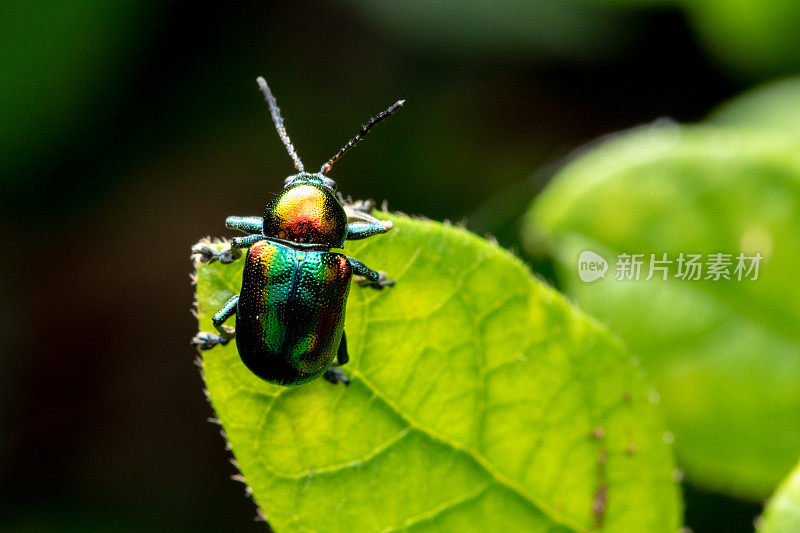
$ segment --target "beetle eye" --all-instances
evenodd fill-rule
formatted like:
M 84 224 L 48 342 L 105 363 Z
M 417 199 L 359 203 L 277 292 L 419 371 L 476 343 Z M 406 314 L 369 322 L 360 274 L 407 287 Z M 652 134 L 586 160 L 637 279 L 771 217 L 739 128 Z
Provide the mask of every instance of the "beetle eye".
M 324 186 L 331 189 L 331 190 L 335 190 L 336 186 L 335 181 L 329 178 L 325 177 L 322 178 L 323 184 Z

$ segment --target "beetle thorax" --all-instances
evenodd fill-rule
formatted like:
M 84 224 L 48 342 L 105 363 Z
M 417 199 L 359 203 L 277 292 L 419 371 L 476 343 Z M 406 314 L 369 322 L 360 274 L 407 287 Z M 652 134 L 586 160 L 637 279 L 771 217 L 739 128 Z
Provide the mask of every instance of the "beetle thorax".
M 347 228 L 347 218 L 341 205 L 332 193 L 320 185 L 305 183 L 286 188 L 269 204 L 264 214 L 263 231 L 266 236 L 300 244 L 313 244 L 335 248 L 342 247 L 346 236 Z

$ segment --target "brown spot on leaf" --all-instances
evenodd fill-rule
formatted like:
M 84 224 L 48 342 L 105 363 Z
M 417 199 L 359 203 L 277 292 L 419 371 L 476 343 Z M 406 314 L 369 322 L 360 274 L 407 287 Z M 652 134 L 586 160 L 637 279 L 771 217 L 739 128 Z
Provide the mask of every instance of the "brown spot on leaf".
M 606 483 L 602 482 L 595 492 L 592 510 L 595 517 L 595 528 L 600 529 L 602 526 L 603 520 L 606 507 L 608 488 Z
M 599 452 L 597 459 L 598 468 L 602 470 L 599 473 L 601 479 L 604 478 L 605 473 L 604 470 L 604 466 L 607 460 L 607 449 L 604 447 L 602 447 Z

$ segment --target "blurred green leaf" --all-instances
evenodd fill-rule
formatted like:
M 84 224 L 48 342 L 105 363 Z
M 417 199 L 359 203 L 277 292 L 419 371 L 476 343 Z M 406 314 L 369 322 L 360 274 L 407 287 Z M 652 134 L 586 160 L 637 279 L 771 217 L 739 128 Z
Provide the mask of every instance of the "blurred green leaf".
M 556 256 L 559 281 L 584 309 L 607 322 L 642 358 L 663 399 L 669 426 L 674 429 L 679 463 L 694 482 L 726 493 L 755 498 L 767 496 L 794 462 L 800 443 L 797 422 L 800 416 L 800 286 L 797 282 L 797 266 L 800 261 L 800 149 L 786 138 L 706 127 L 651 127 L 622 135 L 584 154 L 563 169 L 533 205 L 525 228 L 528 249 L 536 253 L 548 250 Z M 659 275 L 647 283 L 650 253 L 675 259 L 679 253 L 760 253 L 764 256 L 758 280 L 689 281 L 675 278 L 675 264 L 666 282 Z M 595 251 L 611 263 L 607 277 L 592 283 L 581 282 L 577 276 L 578 256 L 584 250 Z M 619 253 L 644 253 L 646 260 L 641 281 L 616 281 L 614 264 Z
M 659 7 L 667 5 L 673 5 L 677 4 L 682 0 L 591 0 L 595 2 L 621 6 L 637 8 L 652 7 Z
M 763 85 L 734 98 L 722 105 L 709 116 L 710 121 L 721 125 L 752 128 L 762 128 L 784 133 L 800 140 L 800 78 L 790 78 Z
M 555 291 L 532 279 L 524 265 L 509 253 L 465 231 L 436 223 L 391 216 L 396 228 L 389 234 L 348 246 L 349 252 L 373 267 L 387 271 L 397 279 L 397 286 L 380 292 L 352 287 L 345 321 L 351 360 L 345 368 L 352 381 L 350 387 L 334 386 L 321 379 L 296 388 L 283 388 L 261 381 L 243 366 L 233 345 L 204 352 L 203 365 L 208 392 L 242 472 L 269 521 L 277 531 L 358 531 L 433 530 L 585 531 L 601 524 L 604 531 L 675 531 L 679 524 L 680 505 L 671 456 L 657 412 L 627 351 L 608 332 L 565 302 Z M 199 319 L 202 330 L 211 330 L 210 316 L 240 287 L 241 263 L 200 265 L 197 286 Z
M 770 500 L 760 521 L 758 528 L 759 533 L 794 533 L 800 530 L 800 463 L 781 484 L 774 496 Z
M 744 75 L 765 77 L 796 72 L 800 65 L 800 42 L 798 38 L 798 22 L 800 18 L 800 3 L 795 0 L 682 0 L 682 4 L 690 16 L 696 29 L 710 51 L 722 64 Z
M 151 16 L 157 9 L 157 3 L 151 0 L 126 0 L 111 2 L 100 0 L 75 0 L 40 4 L 23 0 L 5 0 L 0 7 L 0 130 L 0 187 L 9 181 L 23 178 L 28 175 L 16 171 L 19 167 L 48 157 L 53 151 L 63 147 L 73 133 L 83 125 L 103 115 L 110 102 L 117 101 L 126 78 L 119 75 L 120 65 L 135 66 L 133 50 L 140 49 L 158 19 Z
M 800 3 L 794 0 L 592 0 L 596 3 L 621 6 L 636 9 L 649 9 L 682 8 L 710 55 L 729 70 L 743 77 L 770 77 L 795 73 L 800 67 L 800 42 L 797 38 L 800 15 Z
M 558 0 L 540 1 L 518 0 L 497 0 L 493 2 L 464 2 L 460 0 L 441 0 L 434 2 L 419 0 L 396 2 L 389 0 L 349 0 L 353 5 L 374 21 L 376 26 L 396 34 L 404 45 L 428 47 L 458 55 L 500 57 L 504 60 L 535 57 L 555 58 L 563 60 L 595 60 L 623 44 L 628 26 L 622 12 L 582 0 Z

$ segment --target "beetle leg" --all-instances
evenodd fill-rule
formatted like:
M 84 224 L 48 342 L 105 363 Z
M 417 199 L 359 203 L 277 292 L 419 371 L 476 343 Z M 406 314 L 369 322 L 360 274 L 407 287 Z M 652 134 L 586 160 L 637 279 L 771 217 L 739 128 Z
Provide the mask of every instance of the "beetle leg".
M 231 216 L 226 218 L 226 228 L 240 231 L 247 234 L 262 234 L 263 219 L 260 217 L 245 217 Z
M 349 356 L 347 351 L 346 336 L 344 332 L 343 332 L 339 347 L 337 352 L 336 363 L 331 365 L 325 372 L 323 377 L 328 381 L 334 384 L 341 382 L 349 386 L 350 381 L 341 369 L 337 368 L 345 364 L 349 361 Z
M 192 258 L 202 263 L 212 263 L 218 260 L 224 264 L 230 264 L 241 255 L 231 248 L 220 250 L 218 250 L 211 246 L 206 242 L 202 242 L 202 241 L 192 246 L 191 251 Z
M 200 332 L 191 340 L 191 344 L 197 346 L 202 350 L 207 350 L 212 348 L 218 344 L 225 345 L 235 336 L 235 329 L 222 324 L 235 313 L 240 295 L 235 295 L 229 299 L 223 307 L 213 316 L 212 321 L 214 326 L 220 333 L 219 335 L 206 332 Z
M 244 248 L 248 248 L 257 242 L 261 241 L 265 239 L 261 233 L 257 235 L 251 235 L 244 237 L 239 237 L 232 239 L 231 244 L 232 249 Z
M 387 232 L 392 229 L 393 225 L 392 221 L 381 221 L 375 218 L 373 222 L 353 222 L 347 225 L 347 240 L 357 240 L 366 238 L 378 234 Z M 374 218 L 370 216 L 369 218 Z
M 213 325 L 224 335 L 228 336 L 230 340 L 234 335 L 233 329 L 222 325 L 229 318 L 236 313 L 239 298 L 238 294 L 231 297 L 226 303 L 212 318 Z
M 347 349 L 346 334 L 343 332 L 340 344 L 337 353 L 337 361 L 336 366 L 341 366 L 345 364 L 349 361 L 349 355 Z
M 387 279 L 387 277 L 385 273 L 373 270 L 368 267 L 363 263 L 354 258 L 348 257 L 348 259 L 353 269 L 354 274 L 366 279 L 358 283 L 362 286 L 367 286 L 378 289 L 381 289 L 386 286 L 393 286 L 396 281 Z

